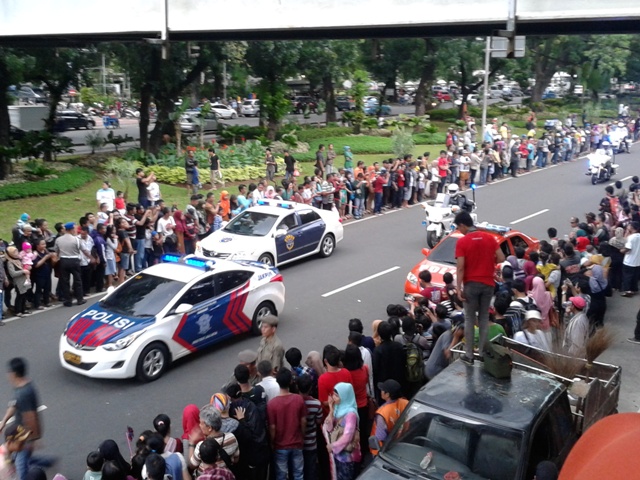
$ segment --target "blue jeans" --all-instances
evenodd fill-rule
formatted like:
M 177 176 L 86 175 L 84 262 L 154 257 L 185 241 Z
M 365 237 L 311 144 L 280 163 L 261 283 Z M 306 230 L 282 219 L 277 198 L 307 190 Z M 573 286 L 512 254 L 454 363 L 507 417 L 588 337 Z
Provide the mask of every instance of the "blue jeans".
M 381 193 L 375 193 L 375 200 L 374 213 L 381 213 L 382 205 L 383 201 L 383 194 Z
M 144 269 L 145 259 L 145 244 L 144 246 L 145 240 L 143 239 L 136 239 L 135 242 L 136 253 L 135 256 L 135 273 L 139 272 Z
M 485 167 L 480 166 L 480 177 L 479 184 L 482 185 L 486 184 L 487 179 L 487 175 L 488 169 Z
M 284 449 L 282 450 L 275 450 L 274 456 L 276 475 L 276 480 L 287 480 L 289 477 L 288 473 L 291 473 L 292 480 L 303 480 L 304 462 L 302 449 Z
M 477 320 L 479 331 L 479 351 L 482 355 L 482 349 L 487 338 L 488 332 L 489 309 L 494 290 L 494 286 L 478 282 L 469 282 L 464 284 L 464 295 L 465 299 L 464 303 L 465 325 L 465 353 L 468 358 L 473 358 L 474 334 L 474 326 Z
M 24 480 L 26 477 L 29 469 L 29 465 L 31 454 L 31 449 L 29 445 L 25 445 L 22 450 L 16 453 L 14 459 L 17 474 L 20 480 Z

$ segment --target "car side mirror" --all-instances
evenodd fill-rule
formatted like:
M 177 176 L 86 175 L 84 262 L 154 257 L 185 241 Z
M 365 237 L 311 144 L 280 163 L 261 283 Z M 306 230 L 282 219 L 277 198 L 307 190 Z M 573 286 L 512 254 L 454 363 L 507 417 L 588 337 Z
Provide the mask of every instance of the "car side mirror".
M 379 441 L 375 435 L 368 437 L 368 444 L 370 449 L 373 450 L 380 450 L 382 446 L 382 442 Z
M 189 312 L 193 307 L 193 305 L 186 303 L 182 303 L 174 310 L 175 314 L 183 314 Z
M 275 235 L 276 238 L 279 238 L 287 234 L 287 229 L 281 228 L 276 230 Z
M 422 253 L 426 258 L 429 255 L 430 251 L 430 249 L 428 248 L 423 248 L 421 252 L 422 252 Z

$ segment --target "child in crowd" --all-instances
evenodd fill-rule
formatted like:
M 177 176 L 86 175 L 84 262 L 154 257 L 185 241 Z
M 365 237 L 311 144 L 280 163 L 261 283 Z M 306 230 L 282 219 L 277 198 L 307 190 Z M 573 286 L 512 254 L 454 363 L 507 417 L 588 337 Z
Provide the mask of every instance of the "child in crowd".
M 200 174 L 198 166 L 198 161 L 194 160 L 192 183 L 193 194 L 197 194 L 198 190 L 202 188 L 202 184 L 200 182 Z
M 22 250 L 19 255 L 22 262 L 23 268 L 26 272 L 25 274 L 26 278 L 26 283 L 31 286 L 30 274 L 33 267 L 33 263 L 36 256 L 32 249 L 32 245 L 28 242 L 22 242 Z
M 119 211 L 122 216 L 126 213 L 126 200 L 122 191 L 117 191 L 115 201 L 115 208 Z
M 340 191 L 339 194 L 340 201 L 339 199 L 339 209 L 341 218 L 346 219 L 346 209 L 348 201 L 349 195 L 346 187 L 344 181 L 339 184 Z
M 147 187 L 147 193 L 148 199 L 150 203 L 150 206 L 155 206 L 161 198 L 160 189 L 159 185 L 156 181 L 157 179 L 153 171 L 149 176 L 151 180 Z
M 108 204 L 106 203 L 101 203 L 100 206 L 100 210 L 97 214 L 98 225 L 99 224 L 103 224 L 107 225 L 109 224 L 110 212 L 108 212 Z
M 102 454 L 98 449 L 89 453 L 86 460 L 87 466 L 87 470 L 84 475 L 83 480 L 101 480 L 102 476 L 102 467 L 104 463 L 104 458 Z

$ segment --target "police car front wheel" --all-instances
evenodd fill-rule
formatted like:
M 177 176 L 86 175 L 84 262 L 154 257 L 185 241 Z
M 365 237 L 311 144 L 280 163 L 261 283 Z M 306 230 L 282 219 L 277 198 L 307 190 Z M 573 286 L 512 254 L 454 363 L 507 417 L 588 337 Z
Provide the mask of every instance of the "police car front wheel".
M 164 373 L 170 362 L 169 352 L 163 344 L 155 342 L 149 345 L 143 350 L 138 359 L 136 373 L 137 371 L 137 377 L 140 381 L 149 382 L 156 380 Z
M 325 258 L 330 256 L 333 252 L 335 248 L 335 239 L 331 234 L 327 234 L 322 240 L 321 242 L 320 255 Z
M 258 259 L 258 261 L 263 263 L 267 265 L 273 266 L 274 265 L 274 261 L 272 256 L 271 255 L 267 253 L 263 253 Z

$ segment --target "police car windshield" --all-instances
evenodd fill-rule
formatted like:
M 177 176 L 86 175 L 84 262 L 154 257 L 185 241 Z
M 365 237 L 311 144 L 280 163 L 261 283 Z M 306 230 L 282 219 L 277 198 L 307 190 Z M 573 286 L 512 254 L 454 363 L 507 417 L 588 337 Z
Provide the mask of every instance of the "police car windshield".
M 149 317 L 157 315 L 178 292 L 184 287 L 185 283 L 171 279 L 140 273 L 127 282 L 125 288 L 119 288 L 105 299 L 100 302 L 100 307 L 122 315 L 126 315 L 134 317 Z
M 257 211 L 246 211 L 237 216 L 226 225 L 223 230 L 226 232 L 239 235 L 252 236 L 264 236 L 269 233 L 279 217 L 275 215 Z
M 456 264 L 455 255 L 455 248 L 459 237 L 448 236 L 437 245 L 429 254 L 428 259 L 432 262 L 442 263 L 454 265 Z

